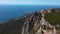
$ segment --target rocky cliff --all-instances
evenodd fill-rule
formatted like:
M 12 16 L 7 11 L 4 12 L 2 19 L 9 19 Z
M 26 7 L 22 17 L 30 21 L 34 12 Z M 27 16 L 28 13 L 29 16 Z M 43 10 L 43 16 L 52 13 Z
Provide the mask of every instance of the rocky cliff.
M 58 8 L 54 9 L 42 10 L 29 14 L 27 14 L 16 19 L 12 19 L 6 22 L 7 23 L 0 24 L 0 34 L 41 34 L 39 33 L 43 30 L 50 29 L 60 29 L 60 9 Z
M 24 24 L 22 30 L 22 34 L 40 34 L 40 31 L 45 29 L 46 31 L 47 28 L 51 28 L 54 29 L 56 27 L 52 25 L 51 25 L 47 19 L 44 18 L 47 16 L 45 16 L 47 13 L 50 14 L 53 12 L 50 8 L 48 11 L 42 10 L 38 12 L 36 12 L 30 16 L 31 17 L 27 19 Z M 55 12 L 55 11 L 54 10 L 54 12 Z M 57 12 L 58 12 L 58 11 L 57 10 Z

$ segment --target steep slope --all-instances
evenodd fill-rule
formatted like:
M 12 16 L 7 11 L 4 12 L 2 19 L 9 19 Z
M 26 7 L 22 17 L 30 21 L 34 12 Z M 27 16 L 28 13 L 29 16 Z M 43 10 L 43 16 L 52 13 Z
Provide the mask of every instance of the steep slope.
M 45 27 L 47 27 L 47 24 L 48 24 L 48 26 L 51 24 L 52 25 L 56 26 L 57 24 L 60 24 L 60 9 L 59 8 L 56 8 L 56 9 L 50 9 L 49 11 L 51 12 L 48 12 L 48 10 L 42 10 L 45 11 L 45 14 L 44 14 L 45 16 L 44 16 L 44 19 L 42 20 L 42 22 L 44 22 L 45 24 L 44 25 L 45 25 L 45 27 L 42 25 L 41 20 L 42 19 L 42 15 L 39 10 L 39 12 L 35 12 L 31 14 L 28 14 L 16 19 L 12 19 L 2 24 L 0 24 L 0 34 L 22 34 L 25 29 L 24 27 L 26 27 L 26 30 L 29 30 L 27 31 L 28 32 L 28 34 L 30 33 L 30 34 L 34 34 L 40 32 L 40 28 L 45 29 Z M 45 23 L 45 21 L 48 21 Z M 47 22 L 49 22 L 47 23 Z M 27 26 L 27 27 L 26 27 Z M 44 28 L 43 28 L 44 27 Z M 25 34 L 25 33 L 24 34 Z
M 56 31 L 55 26 L 51 25 L 48 21 L 46 21 L 44 17 L 45 17 L 46 11 L 44 10 L 39 11 L 41 12 L 35 12 L 35 14 L 34 14 L 29 18 L 27 19 L 23 26 L 22 30 L 22 34 L 40 34 L 40 32 L 49 28 L 51 29 L 51 28 Z
M 55 25 L 60 24 L 60 9 L 56 9 L 58 8 L 54 9 L 51 9 L 50 12 L 52 13 L 46 13 L 45 15 L 45 19 L 51 23 L 53 25 Z
M 17 19 L 12 19 L 6 22 L 7 23 L 0 24 L 0 34 L 21 34 L 22 27 L 25 21 L 30 15 L 26 16 L 24 16 Z
M 42 16 L 41 17 L 41 13 L 36 12 L 30 16 L 25 22 L 22 29 L 22 34 L 34 34 L 38 29 L 40 25 L 40 21 Z M 36 27 L 37 27 L 37 28 L 36 29 Z

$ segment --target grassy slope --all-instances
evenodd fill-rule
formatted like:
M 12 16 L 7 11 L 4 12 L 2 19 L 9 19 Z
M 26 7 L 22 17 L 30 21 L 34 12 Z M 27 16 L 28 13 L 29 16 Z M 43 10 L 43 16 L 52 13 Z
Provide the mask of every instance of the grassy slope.
M 56 24 L 60 24 L 60 14 L 59 10 L 54 9 L 54 11 L 52 8 L 52 13 L 46 13 L 45 15 L 45 19 L 49 22 L 54 25 Z M 56 13 L 56 11 L 57 11 L 57 12 Z
M 0 34 L 21 34 L 22 27 L 27 17 L 25 17 L 20 19 L 16 21 L 13 20 L 13 19 L 7 22 L 0 25 Z

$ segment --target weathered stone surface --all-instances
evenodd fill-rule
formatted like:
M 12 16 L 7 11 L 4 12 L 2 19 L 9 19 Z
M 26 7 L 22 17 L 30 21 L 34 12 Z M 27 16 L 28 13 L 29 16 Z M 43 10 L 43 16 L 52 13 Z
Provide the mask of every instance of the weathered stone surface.
M 50 28 L 54 28 L 54 26 L 50 24 L 49 23 L 49 22 L 45 20 L 44 15 L 46 12 L 47 11 L 41 10 L 40 13 L 36 12 L 33 14 L 32 15 L 29 19 L 28 17 L 29 20 L 26 20 L 23 26 L 22 30 L 22 34 L 40 34 L 40 32 L 49 27 Z M 26 23 L 26 21 L 27 21 L 27 22 Z M 46 32 L 46 34 L 47 34 L 47 33 Z

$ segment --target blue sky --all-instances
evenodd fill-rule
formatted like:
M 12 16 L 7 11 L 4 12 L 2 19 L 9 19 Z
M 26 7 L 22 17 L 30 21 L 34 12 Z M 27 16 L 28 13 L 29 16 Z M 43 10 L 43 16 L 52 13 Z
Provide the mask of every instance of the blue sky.
M 31 5 L 29 4 L 34 5 L 60 5 L 60 0 L 0 0 L 0 4 L 28 4 Z

